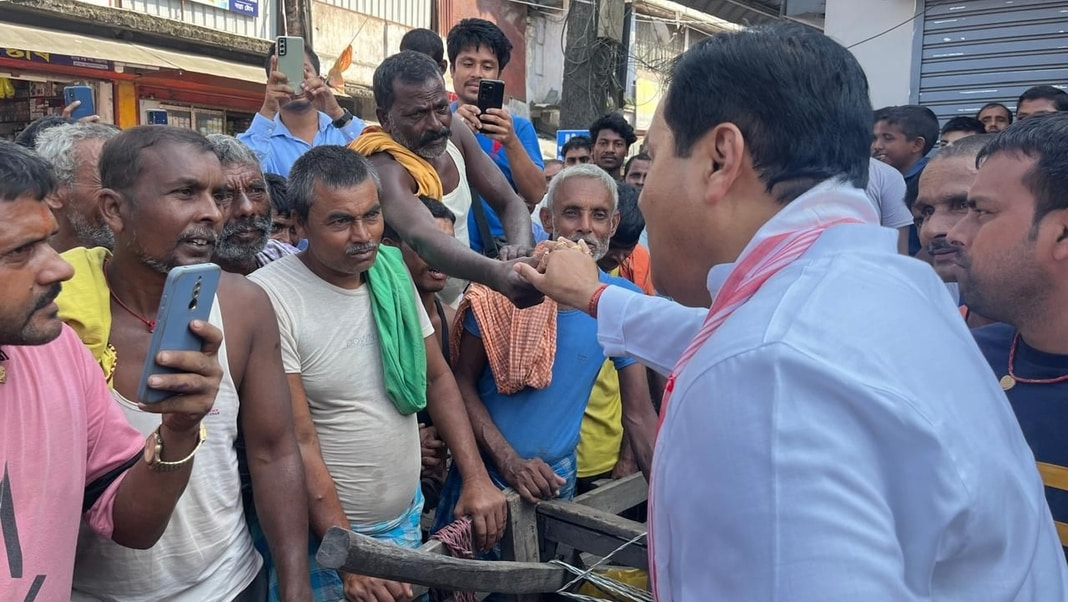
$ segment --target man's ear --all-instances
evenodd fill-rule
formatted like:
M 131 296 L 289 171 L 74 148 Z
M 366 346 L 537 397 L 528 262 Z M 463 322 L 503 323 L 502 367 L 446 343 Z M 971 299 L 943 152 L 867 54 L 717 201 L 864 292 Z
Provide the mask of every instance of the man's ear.
M 1055 229 L 1055 237 L 1053 251 L 1053 258 L 1059 261 L 1064 261 L 1068 260 L 1068 209 L 1062 209 L 1051 212 L 1044 218 L 1052 221 L 1051 227 Z
M 124 206 L 127 202 L 121 193 L 112 189 L 104 188 L 97 193 L 96 198 L 101 216 L 106 225 L 117 234 L 123 231 L 124 225 L 123 210 Z
M 388 132 L 391 131 L 391 125 L 389 122 L 389 116 L 388 112 L 380 107 L 376 107 L 376 116 L 379 123 L 383 130 Z
M 741 174 L 745 161 L 747 149 L 745 141 L 738 127 L 731 123 L 722 123 L 710 130 L 695 143 L 691 151 L 691 156 L 697 159 L 697 165 L 703 170 L 702 175 L 705 185 L 705 202 L 715 203 L 725 197 Z
M 547 232 L 553 234 L 552 213 L 549 208 L 542 206 L 539 211 L 539 218 L 541 222 L 543 227 Z
M 918 154 L 922 156 L 926 147 L 927 142 L 924 136 L 919 136 L 909 141 L 910 148 L 913 152 Z
M 612 215 L 611 222 L 611 227 L 610 236 L 614 236 L 616 232 L 621 219 L 621 214 L 617 211 Z
M 390 246 L 400 248 L 400 242 L 393 239 L 387 236 L 383 236 L 381 240 L 381 245 Z
M 48 206 L 53 212 L 61 210 L 65 207 L 69 198 L 70 187 L 61 183 L 56 188 L 53 193 L 45 197 L 45 201 Z

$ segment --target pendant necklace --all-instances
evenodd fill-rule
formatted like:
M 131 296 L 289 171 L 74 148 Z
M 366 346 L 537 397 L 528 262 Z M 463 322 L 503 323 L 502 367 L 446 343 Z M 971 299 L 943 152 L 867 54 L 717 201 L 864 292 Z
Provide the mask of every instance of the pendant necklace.
M 1043 379 L 1033 379 L 1020 377 L 1015 374 L 1014 367 L 1015 354 L 1018 347 L 1020 336 L 1018 331 L 1014 336 L 1010 349 L 1008 363 L 1008 373 L 1000 379 L 1000 385 L 1004 391 L 1008 391 L 1014 387 L 1017 383 L 1034 384 L 1053 384 L 1068 381 L 1068 374 L 1053 378 Z
M 107 264 L 105 264 L 103 270 L 105 282 L 108 287 L 110 296 L 121 308 L 144 324 L 150 333 L 154 332 L 156 325 L 156 321 L 148 319 L 132 309 L 128 306 L 114 293 L 114 289 L 110 284 L 108 273 Z

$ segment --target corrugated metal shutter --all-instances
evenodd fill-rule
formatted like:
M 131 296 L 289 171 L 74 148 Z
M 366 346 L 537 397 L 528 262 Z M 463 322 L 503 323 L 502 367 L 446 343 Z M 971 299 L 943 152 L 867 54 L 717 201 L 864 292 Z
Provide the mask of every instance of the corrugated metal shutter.
M 272 39 L 276 36 L 275 25 L 275 9 L 279 0 L 258 0 L 258 17 L 252 17 L 196 2 L 185 2 L 181 0 L 122 0 L 121 7 L 137 12 L 172 19 L 229 33 L 263 39 Z
M 1037 84 L 1068 85 L 1068 1 L 1034 0 L 927 0 L 924 15 L 919 91 L 919 103 L 933 109 L 941 120 L 960 115 L 975 115 L 986 102 L 1000 102 L 1015 110 L 1016 99 L 1027 88 Z

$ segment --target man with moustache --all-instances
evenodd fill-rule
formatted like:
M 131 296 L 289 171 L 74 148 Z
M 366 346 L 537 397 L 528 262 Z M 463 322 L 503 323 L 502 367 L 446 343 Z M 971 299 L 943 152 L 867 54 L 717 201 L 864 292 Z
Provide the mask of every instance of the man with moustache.
M 223 273 L 209 321 L 224 333 L 218 353 L 224 375 L 212 411 L 203 421 L 211 435 L 203 444 L 187 490 L 160 542 L 147 551 L 127 550 L 88 532 L 79 542 L 74 581 L 74 599 L 171 600 L 262 600 L 266 593 L 266 576 L 245 522 L 235 446 L 239 423 L 244 434 L 257 510 L 281 576 L 283 600 L 307 600 L 309 590 L 305 549 L 307 509 L 299 451 L 288 415 L 289 399 L 283 376 L 277 329 L 268 296 L 240 275 Z M 57 300 L 61 318 L 75 330 L 102 367 L 117 405 L 134 427 L 148 436 L 159 422 L 133 402 L 156 320 L 166 275 L 175 266 L 210 262 L 226 208 L 221 166 L 208 139 L 190 129 L 165 126 L 143 126 L 126 130 L 105 144 L 100 158 L 100 208 L 104 221 L 117 234 L 114 255 L 103 249 L 74 249 L 63 256 L 75 266 L 75 275 Z
M 630 147 L 638 139 L 632 127 L 621 114 L 613 112 L 603 116 L 593 123 L 589 129 L 592 146 L 592 159 L 594 163 L 606 171 L 615 179 L 621 181 L 623 177 L 621 169 Z
M 1020 120 L 995 137 L 979 154 L 979 168 L 968 194 L 968 211 L 948 233 L 948 240 L 959 248 L 956 269 L 961 290 L 970 307 L 998 323 L 971 331 L 1010 402 L 1036 461 L 1061 543 L 1068 554 L 1068 444 L 1063 426 L 1068 418 L 1068 302 L 1068 198 L 1064 193 L 1068 180 L 1068 113 L 1059 113 Z
M 487 357 L 487 339 L 500 339 L 500 333 L 486 331 L 472 310 L 462 317 L 464 332 L 460 335 L 459 357 L 454 358 L 454 370 L 480 449 L 489 461 L 490 474 L 498 488 L 511 487 L 530 503 L 553 498 L 570 499 L 574 495 L 577 475 L 575 456 L 584 410 L 606 356 L 595 335 L 596 322 L 574 307 L 558 306 L 556 316 L 556 341 L 549 385 L 540 389 L 528 386 L 512 394 L 501 393 Z M 593 165 L 580 165 L 563 170 L 550 184 L 546 202 L 553 216 L 553 234 L 575 242 L 584 241 L 598 261 L 607 253 L 609 240 L 618 224 L 617 183 L 602 169 Z M 650 398 L 644 367 L 629 358 L 611 358 L 618 374 L 625 430 L 639 466 L 646 470 L 650 464 L 656 417 Z M 451 470 L 441 497 L 445 501 L 455 497 L 460 476 Z M 435 519 L 435 531 L 454 520 L 448 503 L 442 503 Z M 640 293 L 638 288 L 626 280 L 598 272 L 600 281 Z
M 645 140 L 653 162 L 639 201 L 649 231 L 654 285 L 676 302 L 601 285 L 591 259 L 568 249 L 550 252 L 543 274 L 524 264 L 516 268 L 551 298 L 597 316 L 598 337 L 610 355 L 626 353 L 671 376 L 662 406 L 649 495 L 650 576 L 654 595 L 662 601 L 747 600 L 846 600 L 1034 602 L 1068 599 L 1068 572 L 1032 454 L 994 376 L 932 269 L 896 252 L 896 233 L 881 226 L 865 193 L 872 128 L 870 97 L 864 72 L 851 52 L 817 31 L 795 24 L 778 24 L 713 35 L 679 57 Z M 1038 222 L 1045 266 L 1064 254 L 1063 209 Z M 1026 167 L 1008 162 L 990 166 L 990 175 L 1018 187 Z M 995 223 L 999 191 L 989 193 L 975 219 Z M 1014 224 L 1025 243 L 1035 205 L 1020 203 L 1027 214 Z M 1028 341 L 1068 340 L 1062 328 L 1044 330 Z M 1036 282 L 1025 293 L 1045 295 L 1051 285 Z
M 968 137 L 940 150 L 930 161 L 918 183 L 918 195 L 913 204 L 912 210 L 921 244 L 930 257 L 935 271 L 950 288 L 951 293 L 960 304 L 961 312 L 970 328 L 991 324 L 990 320 L 975 312 L 964 299 L 960 299 L 957 284 L 960 270 L 957 263 L 960 247 L 951 243 L 947 237 L 954 226 L 968 215 L 968 192 L 974 182 L 977 170 L 976 158 L 982 150 L 994 137 L 991 133 Z
M 0 142 L 0 325 L 0 537 L 4 540 L 5 560 L 0 566 L 0 589 L 7 600 L 69 600 L 79 526 L 125 547 L 149 548 L 160 538 L 190 478 L 192 466 L 206 461 L 198 452 L 200 420 L 210 411 L 222 375 L 216 355 L 222 335 L 217 328 L 199 321 L 188 325 L 204 342 L 200 351 L 161 353 L 160 364 L 177 369 L 174 375 L 157 375 L 154 388 L 177 392 L 168 399 L 145 408 L 162 416 L 154 418 L 166 447 L 156 456 L 153 435 L 147 456 L 145 438 L 129 425 L 111 398 L 102 374 L 76 334 L 58 319 L 55 299 L 74 270 L 48 245 L 57 225 L 45 201 L 54 191 L 56 180 L 48 163 L 28 150 L 9 142 Z
M 508 244 L 500 248 L 499 258 L 508 261 L 530 254 L 533 244 L 530 215 L 524 202 L 512 189 L 500 171 L 483 151 L 468 127 L 451 127 L 452 117 L 438 65 L 427 56 L 413 51 L 404 51 L 387 58 L 376 70 L 374 76 L 374 94 L 381 128 L 370 127 L 350 147 L 369 158 L 380 176 L 382 188 L 381 202 L 386 222 L 425 260 L 456 280 L 444 293 L 443 300 L 450 302 L 456 298 L 468 281 L 480 282 L 500 292 L 519 305 L 535 304 L 540 298 L 529 286 L 519 281 L 510 264 L 485 257 L 469 247 L 468 218 L 475 192 L 488 202 L 502 220 Z M 452 238 L 442 232 L 419 200 L 420 194 L 439 199 L 456 215 L 455 233 Z
M 59 229 L 49 243 L 60 253 L 75 247 L 103 247 L 112 250 L 115 241 L 113 232 L 102 221 L 96 199 L 100 186 L 98 163 L 101 150 L 105 142 L 119 133 L 118 129 L 110 125 L 89 122 L 61 125 L 45 130 L 36 139 L 36 152 L 51 163 L 58 179 L 58 186 L 47 202 L 55 215 Z
M 320 59 L 305 41 L 304 78 L 302 82 L 289 82 L 287 76 L 278 70 L 275 43 L 271 44 L 265 60 L 265 69 L 268 80 L 263 105 L 254 117 L 250 127 L 237 138 L 253 150 L 260 161 L 263 172 L 276 174 L 286 177 L 294 161 L 311 148 L 325 144 L 344 145 L 355 139 L 365 127 L 365 123 L 348 110 L 341 107 L 320 73 Z
M 473 544 L 481 550 L 494 545 L 504 532 L 506 501 L 489 481 L 478 453 L 457 387 L 397 248 L 379 246 L 384 226 L 377 177 L 369 161 L 352 150 L 333 146 L 313 149 L 294 164 L 288 188 L 296 213 L 309 241 L 307 250 L 288 256 L 249 276 L 267 292 L 276 310 L 286 376 L 292 395 L 292 419 L 298 432 L 307 480 L 312 537 L 308 547 L 316 600 L 374 602 L 411 598 L 410 588 L 403 584 L 322 568 L 313 561 L 320 539 L 331 526 L 341 526 L 395 545 L 413 548 L 421 545 L 420 443 L 416 413 L 426 407 L 464 477 L 463 493 L 456 502 L 456 513 L 472 517 Z
M 224 224 L 216 244 L 213 261 L 226 271 L 246 275 L 265 265 L 286 255 L 294 254 L 299 251 L 291 245 L 272 238 L 272 204 L 270 198 L 270 188 L 252 151 L 234 137 L 221 134 L 210 134 L 208 138 L 222 167 L 225 185 L 223 202 L 224 212 Z

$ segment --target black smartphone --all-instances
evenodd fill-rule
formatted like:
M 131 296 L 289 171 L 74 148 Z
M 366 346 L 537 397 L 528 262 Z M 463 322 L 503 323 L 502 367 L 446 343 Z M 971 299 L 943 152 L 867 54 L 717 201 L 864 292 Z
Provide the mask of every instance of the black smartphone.
M 479 84 L 479 88 L 477 104 L 481 114 L 492 108 L 503 109 L 505 84 L 502 80 L 482 79 Z

